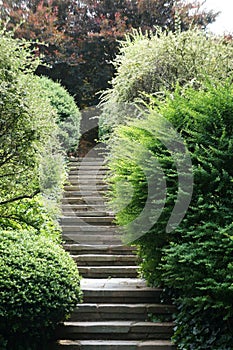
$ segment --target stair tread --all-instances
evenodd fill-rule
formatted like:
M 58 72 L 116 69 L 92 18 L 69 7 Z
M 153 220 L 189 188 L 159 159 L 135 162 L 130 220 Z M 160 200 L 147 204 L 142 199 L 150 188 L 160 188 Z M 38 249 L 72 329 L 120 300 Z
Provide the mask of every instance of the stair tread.
M 127 259 L 133 259 L 137 258 L 136 256 L 131 254 L 132 255 L 122 254 L 111 254 L 113 255 L 107 254 L 97 254 L 99 255 L 94 254 L 90 254 L 72 255 L 72 254 L 70 255 L 74 258 L 81 259 L 83 260 L 87 258 L 95 260 L 99 261 L 97 260 L 105 259 L 109 261 L 113 260 L 122 259 L 127 261 Z
M 101 231 L 106 231 L 110 230 L 111 231 L 115 231 L 120 230 L 114 225 L 89 225 L 87 222 L 86 225 L 82 225 L 78 224 L 74 225 L 67 225 L 63 224 L 62 227 L 62 229 L 66 231 L 67 230 L 75 230 L 79 229 L 81 231 L 94 231 L 92 230 Z
M 146 281 L 144 279 L 136 278 L 114 278 L 110 279 L 102 278 L 95 280 L 87 278 L 83 278 L 81 281 L 81 288 L 87 290 L 112 290 L 116 291 L 123 290 L 132 290 L 137 291 L 141 290 L 156 291 L 162 291 L 162 289 L 160 288 L 155 288 L 149 287 L 146 285 Z
M 74 250 L 79 249 L 80 251 L 90 249 L 94 249 L 102 251 L 103 250 L 111 250 L 113 249 L 125 251 L 133 251 L 137 248 L 131 247 L 129 247 L 121 245 L 101 245 L 84 244 L 64 244 L 64 248 L 67 249 Z
M 114 217 L 115 216 L 111 216 L 103 215 L 105 216 L 100 216 L 96 218 L 94 217 L 93 216 L 93 220 L 97 220 L 99 221 L 107 219 L 106 220 L 112 219 L 113 221 Z M 72 215 L 71 217 L 67 216 L 63 216 L 59 219 L 63 220 L 66 219 L 64 220 L 69 220 L 73 221 L 74 220 L 74 218 Z M 86 217 L 78 216 L 79 217 L 75 218 L 76 219 L 86 219 Z
M 143 327 L 162 327 L 166 326 L 170 327 L 174 326 L 174 322 L 159 322 L 139 321 L 126 321 L 122 320 L 118 321 L 117 320 L 111 321 L 104 321 L 100 320 L 102 321 L 80 321 L 82 322 L 76 321 L 68 321 L 64 322 L 64 325 L 68 326 L 83 327 L 88 327 L 109 326 L 129 326 L 138 327 L 136 326 Z
M 164 309 L 169 308 L 174 309 L 174 306 L 169 304 L 151 303 L 139 303 L 135 304 L 129 303 L 119 305 L 114 303 L 80 303 L 82 304 L 77 304 L 77 308 L 117 308 L 118 310 L 122 308 L 122 309 L 126 308 L 130 308 L 134 309 L 139 308 L 139 309 L 146 308 L 162 308 Z
M 89 344 L 92 345 L 92 344 L 97 345 L 101 344 L 106 345 L 122 345 L 120 344 L 129 345 L 136 345 L 140 344 L 147 345 L 145 344 L 152 345 L 170 345 L 172 344 L 171 341 L 165 340 L 158 340 L 140 341 L 142 340 L 136 341 L 128 340 L 61 340 L 60 343 L 66 345 L 66 344 L 70 344 L 75 345 L 75 344 L 80 345 L 78 344 L 89 345 Z

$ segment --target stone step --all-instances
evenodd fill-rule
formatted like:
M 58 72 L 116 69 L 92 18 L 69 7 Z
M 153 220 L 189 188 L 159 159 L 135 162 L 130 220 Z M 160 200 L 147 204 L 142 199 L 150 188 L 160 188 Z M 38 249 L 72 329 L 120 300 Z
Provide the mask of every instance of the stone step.
M 101 164 L 93 166 L 94 165 L 85 165 L 81 164 L 83 165 L 68 166 L 67 170 L 70 175 L 79 175 L 80 173 L 91 174 L 105 174 L 110 170 L 105 166 L 101 165 Z
M 79 196 L 75 197 L 70 197 L 62 198 L 62 204 L 85 204 L 83 203 L 92 204 L 97 204 L 104 205 L 104 201 L 102 196 L 92 196 L 83 198 L 82 196 Z
M 92 218 L 96 220 L 99 217 L 110 217 L 111 219 L 115 218 L 111 215 L 113 214 L 106 211 L 97 211 L 91 210 L 93 211 L 87 210 L 82 210 L 76 211 L 78 210 L 72 210 L 67 207 L 68 208 L 63 208 L 63 212 L 64 218 L 66 217 L 68 218 L 73 217 L 75 218 L 84 217 L 88 219 L 88 218 Z M 86 221 L 85 219 L 84 221 Z
M 89 191 L 91 190 L 87 191 L 80 190 L 76 191 L 64 191 L 63 195 L 65 196 L 63 197 L 85 197 L 90 197 L 101 196 L 99 197 L 103 198 L 104 191 L 96 191 L 98 190 Z
M 131 265 L 129 266 L 137 265 L 139 259 L 134 255 L 125 255 L 127 254 L 122 255 L 116 254 L 112 255 L 108 254 L 83 254 L 79 255 L 71 255 L 73 259 L 78 265 L 79 266 L 104 266 L 108 265 L 115 266 L 120 266 Z
M 67 225 L 63 224 L 62 227 L 63 233 L 65 233 L 69 232 L 73 233 L 77 232 L 78 234 L 81 233 L 85 233 L 83 234 L 89 233 L 107 235 L 110 233 L 116 234 L 117 232 L 120 236 L 119 231 L 119 229 L 114 225 L 90 225 L 87 223 L 83 222 L 81 226 L 80 223 L 76 225 Z
M 68 226 L 72 226 L 81 225 L 84 223 L 89 223 L 99 225 L 108 225 L 112 224 L 114 227 L 113 223 L 114 217 L 110 216 L 96 216 L 98 217 L 92 216 L 79 216 L 75 215 L 77 216 L 69 216 L 71 217 L 66 216 L 61 217 L 59 221 L 60 221 L 61 225 Z
M 125 255 L 132 254 L 136 252 L 136 248 L 134 247 L 129 247 L 122 245 L 96 245 L 90 244 L 92 245 L 76 244 L 64 244 L 64 249 L 72 254 L 80 254 L 78 255 L 85 254 L 96 254 L 94 255 L 103 254 L 110 254 L 108 255 L 116 254 Z
M 90 167 L 92 169 L 96 167 L 102 167 L 107 168 L 107 162 L 102 160 L 95 161 L 91 161 L 87 160 L 88 161 L 82 160 L 83 161 L 73 162 L 75 161 L 68 163 L 68 167 L 76 168 L 83 167 Z
M 88 172 L 84 172 L 86 173 L 74 174 L 69 174 L 69 180 L 74 179 L 78 179 L 76 180 L 82 179 L 80 180 L 85 179 L 98 179 L 103 180 L 105 176 L 105 174 L 101 174 L 94 172 L 92 173 Z
M 60 339 L 73 339 L 86 340 L 88 339 L 97 340 L 101 338 L 103 340 L 120 340 L 165 340 L 170 339 L 173 333 L 173 329 L 174 325 L 172 322 L 153 322 L 119 321 L 97 321 L 93 322 L 87 321 L 83 321 L 81 322 L 66 322 L 58 328 L 57 333 Z
M 79 304 L 72 313 L 69 321 L 86 321 L 123 320 L 149 321 L 151 314 L 155 315 L 159 318 L 160 317 L 164 319 L 166 316 L 166 321 L 172 321 L 172 314 L 175 310 L 174 306 L 162 304 L 104 304 L 92 304 Z
M 89 212 L 94 211 L 101 211 L 106 210 L 106 206 L 103 204 L 97 204 L 99 203 L 91 204 L 72 204 L 65 202 L 67 203 L 62 204 L 61 207 L 62 210 L 71 210 L 75 211 L 75 210 L 79 211 L 80 210 Z
M 120 230 L 114 224 L 114 214 L 107 209 L 107 198 L 103 196 L 108 187 L 105 181 L 105 177 L 108 170 L 106 163 L 102 157 L 97 158 L 90 153 L 90 157 L 78 158 L 72 158 L 68 166 L 69 178 L 66 184 L 61 207 L 63 215 L 60 220 L 63 230 L 64 248 L 69 252 L 76 263 L 80 273 L 83 277 L 81 281 L 81 288 L 83 292 L 83 304 L 78 304 L 68 321 L 59 327 L 57 334 L 58 344 L 50 350 L 58 350 L 66 347 L 71 350 L 81 349 L 86 350 L 175 350 L 170 341 L 173 332 L 172 313 L 175 307 L 161 304 L 162 290 L 158 288 L 149 288 L 144 280 L 137 277 L 138 273 L 136 247 L 127 247 L 122 245 Z M 150 315 L 156 315 L 157 322 L 150 322 Z
M 87 234 L 83 235 L 85 234 L 71 233 L 67 232 L 67 234 L 63 233 L 62 237 L 65 242 L 70 243 L 74 242 L 76 244 L 84 244 L 101 245 L 105 245 L 107 246 L 111 244 L 115 244 L 119 245 L 123 243 L 122 242 L 119 236 L 119 235 L 108 234 L 104 235 L 98 234 L 100 235 Z
M 96 166 L 103 167 L 107 167 L 107 162 L 105 160 L 101 159 L 95 160 L 83 159 L 79 161 L 75 161 L 68 163 L 68 166 L 71 167 L 77 167 L 90 166 L 92 168 Z
M 103 181 L 105 177 L 105 175 L 101 174 L 97 175 L 99 174 L 84 174 L 76 175 L 70 174 L 68 178 L 68 181 L 71 182 L 73 180 L 80 181 L 84 181 L 82 180 L 88 179 L 91 183 L 91 180 L 98 180 L 102 181 L 102 184 L 106 184 L 106 182 L 103 182 Z
M 136 278 L 110 278 L 112 279 L 104 278 L 96 279 L 86 278 L 81 279 L 81 288 L 83 292 L 83 303 L 93 303 L 124 304 L 145 303 L 152 304 L 161 302 L 161 297 L 162 289 L 158 288 L 150 288 L 146 286 L 146 282 L 142 279 Z
M 74 176 L 74 175 L 79 177 L 80 176 L 85 176 L 83 175 L 92 176 L 102 176 L 106 174 L 107 173 L 107 169 L 99 168 L 94 169 L 90 168 L 80 167 L 77 169 L 75 169 L 69 168 L 69 176 Z
M 102 179 L 104 178 L 99 179 L 95 178 L 89 178 L 83 177 L 85 178 L 79 178 L 75 176 L 76 177 L 73 177 L 69 178 L 69 180 L 68 184 L 74 186 L 91 186 L 101 186 L 106 185 L 106 182 Z
M 61 340 L 52 350 L 60 350 L 64 349 L 71 350 L 175 350 L 176 348 L 171 342 L 166 340 L 162 340 L 142 341 L 143 340 L 136 341 L 114 340 Z
M 131 278 L 136 278 L 138 275 L 138 266 L 107 266 L 109 265 L 101 266 L 80 266 L 78 263 L 78 269 L 81 276 L 89 278 L 118 278 L 122 277 Z
M 92 185 L 93 186 L 87 185 L 78 186 L 72 185 L 68 185 L 68 184 L 64 186 L 64 190 L 67 191 L 71 191 L 69 192 L 76 191 L 82 191 L 82 193 L 85 192 L 83 193 L 90 191 L 95 191 L 100 192 L 104 191 L 108 189 L 108 186 L 106 185 L 96 185 L 98 186 Z
M 78 163 L 86 163 L 90 162 L 91 164 L 96 163 L 102 163 L 106 160 L 105 159 L 104 157 L 95 157 L 87 156 L 85 157 L 81 157 L 77 158 L 73 157 L 69 159 L 69 162 L 73 164 L 73 163 L 77 162 Z

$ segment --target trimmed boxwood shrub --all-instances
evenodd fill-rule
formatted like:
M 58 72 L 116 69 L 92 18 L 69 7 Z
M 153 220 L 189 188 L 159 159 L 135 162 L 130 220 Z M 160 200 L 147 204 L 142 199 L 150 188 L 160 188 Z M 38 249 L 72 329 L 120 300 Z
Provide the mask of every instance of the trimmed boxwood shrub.
M 6 342 L 6 349 L 13 350 L 40 349 L 48 349 L 48 341 L 54 329 L 59 322 L 63 321 L 80 300 L 81 296 L 80 287 L 80 280 L 77 268 L 71 257 L 60 246 L 50 239 L 43 236 L 37 236 L 27 231 L 0 231 L 0 238 L 0 339 L 0 343 Z
M 110 150 L 109 163 L 110 169 L 109 180 L 111 188 L 112 206 L 116 213 L 117 223 L 124 226 L 129 237 L 135 237 L 130 222 L 140 215 L 148 199 L 148 179 L 154 177 L 154 204 L 158 203 L 162 196 L 158 196 L 160 185 L 156 180 L 157 172 L 154 160 L 158 160 L 166 182 L 166 193 L 164 209 L 158 219 L 154 220 L 155 211 L 147 212 L 147 221 L 152 223 L 150 231 L 135 242 L 139 248 L 139 253 L 142 259 L 141 270 L 143 275 L 151 285 L 160 285 L 169 289 L 178 309 L 174 339 L 179 349 L 204 350 L 202 349 L 227 350 L 233 349 L 233 253 L 232 199 L 233 190 L 233 85 L 227 81 L 223 83 L 205 83 L 202 90 L 198 91 L 191 87 L 184 89 L 177 88 L 173 94 L 169 93 L 164 101 L 153 99 L 143 120 L 131 121 L 128 125 L 117 128 L 109 143 Z M 173 140 L 173 129 L 182 137 L 190 155 L 194 180 L 192 200 L 183 220 L 176 229 L 170 232 L 166 230 L 168 221 L 177 199 L 179 180 L 173 152 L 172 154 L 161 140 Z M 162 128 L 165 119 L 173 126 L 165 130 Z

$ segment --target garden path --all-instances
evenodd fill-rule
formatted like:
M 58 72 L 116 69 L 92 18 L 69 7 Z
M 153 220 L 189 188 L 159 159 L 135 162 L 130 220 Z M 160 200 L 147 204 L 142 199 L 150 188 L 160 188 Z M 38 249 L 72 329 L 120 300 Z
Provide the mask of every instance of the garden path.
M 119 231 L 114 223 L 114 215 L 107 209 L 105 196 L 107 188 L 104 178 L 107 168 L 104 162 L 104 158 L 99 155 L 90 155 L 83 158 L 71 158 L 69 165 L 69 184 L 66 185 L 62 204 L 63 217 L 62 224 L 64 246 L 76 262 L 80 273 L 83 277 L 81 284 L 83 292 L 83 303 L 78 305 L 67 322 L 62 325 L 57 332 L 58 341 L 55 349 L 84 350 L 171 350 L 175 348 L 170 341 L 173 330 L 173 324 L 171 320 L 171 314 L 174 306 L 161 304 L 161 289 L 147 287 L 145 281 L 138 277 L 138 259 L 136 255 L 135 248 L 123 245 L 121 239 Z M 150 315 L 154 314 L 154 322 L 150 322 Z

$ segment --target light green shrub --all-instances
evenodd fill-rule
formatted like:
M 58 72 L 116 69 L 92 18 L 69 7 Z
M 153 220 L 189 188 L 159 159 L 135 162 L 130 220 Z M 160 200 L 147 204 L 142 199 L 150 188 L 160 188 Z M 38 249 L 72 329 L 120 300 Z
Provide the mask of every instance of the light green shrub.
M 76 265 L 68 254 L 58 245 L 50 239 L 43 236 L 36 236 L 27 231 L 0 231 L 0 253 L 1 257 L 0 264 L 0 337 L 7 342 L 6 350 L 17 350 L 22 349 L 26 350 L 39 349 L 44 350 L 48 349 L 48 342 L 57 324 L 66 318 L 71 311 L 81 299 L 80 284 L 80 280 Z
M 61 197 L 66 171 L 64 158 L 59 139 L 59 128 L 57 124 L 57 115 L 48 98 L 44 93 L 38 78 L 33 75 L 39 63 L 30 49 L 31 44 L 25 41 L 13 39 L 11 35 L 0 31 L 0 116 L 1 141 L 0 146 L 0 206 L 1 226 L 6 223 L 17 227 L 21 218 L 23 226 L 27 218 L 28 207 L 36 202 L 30 201 L 38 192 L 42 192 L 46 202 L 54 203 L 54 209 Z M 20 215 L 16 215 L 16 207 L 21 208 Z M 27 203 L 23 210 L 22 203 Z
M 225 42 L 223 38 L 217 38 L 197 29 L 193 29 L 183 32 L 162 32 L 158 29 L 156 34 L 143 35 L 135 31 L 133 35 L 126 36 L 126 40 L 121 43 L 120 51 L 113 63 L 117 72 L 112 81 L 112 88 L 103 93 L 101 106 L 102 105 L 103 110 L 100 120 L 100 132 L 102 135 L 110 130 L 119 124 L 125 123 L 129 117 L 138 118 L 140 114 L 134 107 L 134 102 L 140 98 L 147 100 L 145 93 L 162 95 L 165 90 L 173 91 L 177 83 L 182 86 L 189 84 L 197 88 L 201 87 L 202 83 L 207 76 L 220 80 L 224 79 L 232 73 L 233 67 L 233 46 L 231 42 Z
M 66 152 L 74 151 L 77 148 L 80 135 L 80 124 L 81 114 L 76 104 L 74 99 L 68 92 L 68 91 L 57 82 L 55 82 L 50 79 L 46 77 L 40 77 L 39 81 L 41 86 L 43 90 L 44 95 L 47 96 L 52 106 L 56 110 L 58 117 L 59 133 L 59 137 L 62 145 Z

